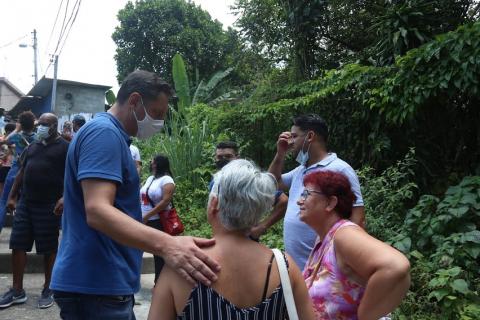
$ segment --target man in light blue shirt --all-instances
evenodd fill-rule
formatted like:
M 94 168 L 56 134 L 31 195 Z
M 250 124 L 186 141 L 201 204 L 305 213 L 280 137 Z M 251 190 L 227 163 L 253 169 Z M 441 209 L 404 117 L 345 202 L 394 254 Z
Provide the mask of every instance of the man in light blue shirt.
M 351 185 L 352 190 L 356 197 L 351 220 L 364 228 L 365 218 L 364 207 L 358 178 L 355 172 L 349 164 L 337 157 L 335 153 L 327 152 L 328 128 L 324 120 L 316 114 L 308 114 L 296 117 L 293 121 L 293 125 L 290 132 L 282 132 L 277 142 L 277 152 L 268 170 L 277 178 L 281 189 L 289 192 L 289 199 L 284 221 L 284 240 L 286 252 L 291 255 L 299 267 L 303 268 L 313 247 L 317 235 L 313 229 L 299 219 L 299 209 L 297 202 L 304 189 L 303 179 L 306 174 L 317 171 L 328 170 L 342 173 L 347 177 Z M 290 150 L 300 165 L 289 172 L 282 174 L 286 155 Z

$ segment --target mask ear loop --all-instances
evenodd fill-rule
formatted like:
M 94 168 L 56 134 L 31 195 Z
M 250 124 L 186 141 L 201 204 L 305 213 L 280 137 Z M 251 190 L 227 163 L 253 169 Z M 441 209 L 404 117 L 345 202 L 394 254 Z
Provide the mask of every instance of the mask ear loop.
M 146 108 L 143 101 L 143 99 L 140 95 L 140 100 L 141 104 L 144 109 L 145 116 L 143 120 L 139 121 L 135 111 L 135 109 L 134 107 L 132 111 L 134 116 L 134 117 L 137 122 L 142 122 L 146 119 L 148 114 L 146 110 Z
M 301 151 L 303 152 L 304 147 L 306 142 L 307 142 L 308 132 L 307 135 L 305 137 L 302 147 Z M 304 153 L 307 153 L 307 155 L 311 146 L 311 141 L 308 146 L 307 151 Z M 311 132 L 310 130 L 309 132 Z

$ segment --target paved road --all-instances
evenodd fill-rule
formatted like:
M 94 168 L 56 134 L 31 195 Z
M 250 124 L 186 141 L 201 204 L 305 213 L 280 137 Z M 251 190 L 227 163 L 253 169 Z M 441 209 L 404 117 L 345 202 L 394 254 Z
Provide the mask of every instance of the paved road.
M 37 308 L 37 301 L 40 295 L 43 285 L 44 278 L 43 274 L 34 273 L 36 274 L 26 274 L 24 278 L 24 285 L 28 298 L 27 302 L 25 304 L 15 305 L 5 309 L 0 309 L 0 319 L 5 320 L 25 320 L 29 319 L 42 320 L 60 320 L 59 313 L 59 309 L 55 304 L 50 308 L 41 310 Z M 135 305 L 134 311 L 138 320 L 142 320 L 147 318 L 150 305 L 151 295 L 151 290 L 153 283 L 154 274 L 142 274 L 141 281 L 142 288 L 136 296 L 137 305 Z M 11 286 L 12 278 L 11 274 L 0 274 L 0 295 L 7 291 L 10 286 Z

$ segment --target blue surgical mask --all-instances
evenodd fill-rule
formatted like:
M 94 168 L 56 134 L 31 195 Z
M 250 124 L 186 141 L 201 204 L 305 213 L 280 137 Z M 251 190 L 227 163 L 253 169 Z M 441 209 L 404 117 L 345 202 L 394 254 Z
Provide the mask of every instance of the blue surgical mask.
M 50 127 L 48 126 L 40 125 L 39 127 L 38 125 L 36 137 L 38 141 L 42 141 L 48 138 L 49 138 L 50 134 L 49 135 Z
M 308 152 L 311 144 L 309 144 L 309 145 L 306 152 L 304 151 L 303 150 L 307 141 L 307 137 L 306 135 L 301 149 L 298 154 L 296 158 L 296 161 L 301 165 L 306 166 L 307 163 L 309 159 L 309 154 Z

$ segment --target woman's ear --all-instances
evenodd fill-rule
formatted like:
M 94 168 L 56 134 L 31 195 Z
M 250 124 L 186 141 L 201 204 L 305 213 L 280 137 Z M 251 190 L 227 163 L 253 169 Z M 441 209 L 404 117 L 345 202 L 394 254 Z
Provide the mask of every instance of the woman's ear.
M 332 196 L 328 198 L 328 204 L 326 208 L 326 210 L 330 212 L 334 210 L 337 205 L 338 201 L 338 198 L 336 196 Z
M 211 195 L 209 200 L 208 202 L 207 213 L 207 217 L 209 220 L 216 217 L 218 213 L 218 199 L 216 195 Z

